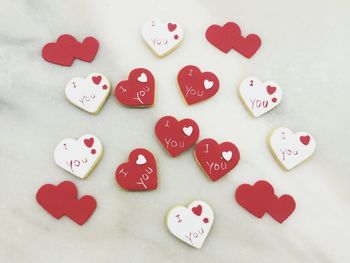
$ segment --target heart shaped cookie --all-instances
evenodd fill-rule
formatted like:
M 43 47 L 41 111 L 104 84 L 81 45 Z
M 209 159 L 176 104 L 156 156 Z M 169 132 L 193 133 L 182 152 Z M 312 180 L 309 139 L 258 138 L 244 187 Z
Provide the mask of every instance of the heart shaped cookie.
M 102 157 L 103 153 L 103 147 L 99 139 L 95 135 L 87 134 L 82 136 L 77 140 L 71 138 L 67 138 L 61 141 L 56 147 L 54 153 L 54 160 L 56 164 L 68 172 L 80 178 L 86 178 L 97 164 Z
M 92 215 L 96 208 L 96 199 L 89 195 L 82 196 L 79 200 L 77 197 L 78 194 L 77 189 L 74 183 L 69 181 L 64 181 L 56 186 L 51 184 L 46 184 L 41 187 L 37 192 L 36 197 L 38 203 L 49 213 L 54 217 L 58 219 L 65 215 L 75 222 L 80 225 L 84 224 Z
M 183 38 L 183 31 L 180 25 L 173 21 L 169 21 L 164 23 L 157 19 L 152 19 L 144 24 L 142 28 L 142 35 L 145 41 L 148 45 L 157 55 L 161 57 L 166 55 L 178 47 L 181 42 Z
M 278 84 L 272 81 L 268 81 L 263 83 L 255 77 L 249 77 L 242 81 L 239 87 L 238 91 L 241 99 L 249 111 L 254 117 L 258 117 L 266 113 L 274 108 L 281 103 L 282 97 L 282 90 Z
M 214 221 L 214 214 L 212 209 L 206 202 L 202 201 L 194 201 L 187 206 L 189 207 L 181 206 L 176 206 L 169 210 L 168 214 L 167 212 L 166 223 L 168 228 L 173 235 L 184 242 L 196 248 L 201 248 L 203 244 L 209 233 Z
M 180 89 L 186 101 L 189 105 L 205 100 L 215 95 L 219 88 L 219 81 L 215 74 L 211 72 L 201 72 L 199 68 L 193 65 L 189 65 L 181 69 L 179 73 L 177 78 Z
M 316 147 L 316 143 L 312 136 L 305 132 L 301 132 L 293 133 L 290 129 L 283 127 L 273 130 L 268 138 L 268 143 L 272 152 L 274 156 L 278 161 L 286 170 L 290 170 L 302 162 L 310 157 L 314 152 Z
M 197 124 L 194 120 L 190 119 L 184 119 L 179 121 L 175 118 L 171 116 L 165 116 L 158 121 L 155 126 L 155 133 L 158 139 L 168 153 L 173 157 L 177 156 L 195 144 L 198 139 L 199 135 L 199 128 Z
M 120 81 L 117 85 L 115 89 L 115 95 L 118 101 L 122 104 L 129 107 L 148 107 L 152 106 L 154 102 L 155 90 L 155 80 L 153 74 L 148 70 L 144 68 L 136 68 L 130 72 L 129 76 L 127 80 Z
M 116 171 L 115 176 L 116 180 L 121 187 L 127 190 L 136 191 L 144 191 L 153 190 L 157 188 L 157 170 L 156 161 L 152 153 L 145 149 L 140 148 L 134 150 L 129 154 L 129 158 L 128 162 L 119 165 Z
M 110 83 L 106 77 L 99 73 L 92 73 L 84 79 L 82 78 L 74 78 L 69 81 L 66 86 L 65 93 L 67 99 L 74 105 L 90 113 L 97 113 L 102 107 L 108 97 L 110 93 Z
M 238 148 L 234 144 L 230 142 L 226 142 L 219 144 L 213 139 L 208 138 L 199 142 L 196 146 L 194 152 L 195 158 L 202 169 L 209 177 L 212 181 L 216 181 L 225 175 L 234 168 L 238 163 L 240 159 L 240 154 Z

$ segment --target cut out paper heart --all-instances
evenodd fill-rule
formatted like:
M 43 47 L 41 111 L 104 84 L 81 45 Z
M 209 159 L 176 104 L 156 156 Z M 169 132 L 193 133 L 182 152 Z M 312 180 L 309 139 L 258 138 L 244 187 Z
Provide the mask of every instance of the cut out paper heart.
M 211 228 L 214 221 L 214 214 L 212 209 L 206 202 L 202 201 L 193 201 L 188 207 L 180 206 L 176 206 L 169 210 L 167 214 L 166 223 L 168 228 L 173 235 L 184 242 L 196 248 L 201 248 L 205 240 L 209 233 Z
M 282 95 L 282 90 L 278 84 L 274 82 L 270 81 L 262 83 L 258 78 L 254 77 L 249 77 L 242 81 L 239 87 L 239 94 L 241 99 L 249 111 L 254 117 L 258 117 L 266 113 L 274 108 L 281 103 L 283 94 Z
M 228 22 L 223 26 L 216 25 L 212 25 L 207 29 L 206 33 L 206 37 L 209 42 L 224 53 L 228 53 L 232 48 L 247 58 L 251 58 L 261 46 L 261 41 L 260 37 L 255 34 L 250 34 L 246 37 L 242 36 L 240 27 L 236 23 L 232 22 Z
M 146 191 L 153 190 L 157 188 L 157 170 L 156 161 L 152 153 L 145 149 L 138 148 L 134 150 L 129 154 L 129 158 L 128 162 L 119 165 L 116 171 L 115 176 L 116 180 L 121 187 L 127 190 L 136 191 Z
M 155 126 L 155 133 L 158 139 L 168 153 L 173 157 L 177 156 L 195 144 L 199 137 L 199 128 L 197 124 L 194 120 L 190 119 L 184 119 L 179 121 L 175 118 L 171 116 L 165 116 L 158 121 Z M 190 133 L 190 129 L 192 132 Z
M 46 184 L 41 187 L 37 192 L 36 197 L 38 203 L 49 213 L 54 217 L 58 219 L 65 215 L 78 224 L 83 225 L 92 215 L 96 208 L 96 200 L 92 196 L 88 195 L 83 196 L 79 200 L 77 197 L 77 189 L 73 182 L 68 181 L 64 181 L 56 186 L 51 184 Z
M 152 106 L 154 102 L 155 90 L 155 82 L 153 74 L 148 70 L 144 68 L 138 68 L 131 71 L 127 80 L 122 81 L 118 83 L 115 89 L 115 96 L 119 102 L 126 106 L 133 107 L 148 107 Z
M 73 36 L 66 34 L 59 36 L 56 42 L 47 44 L 43 47 L 42 51 L 42 55 L 43 59 L 51 63 L 52 63 L 64 66 L 71 66 L 75 58 L 88 62 L 91 62 L 95 57 L 99 47 L 99 43 L 96 39 L 92 37 L 86 37 L 82 43 L 78 42 Z
M 273 154 L 275 158 L 286 170 L 290 170 L 302 162 L 310 157 L 314 152 L 316 148 L 316 143 L 312 136 L 305 132 L 301 132 L 293 133 L 289 128 L 282 127 L 272 131 L 268 139 L 268 143 Z
M 103 153 L 103 147 L 99 139 L 95 135 L 87 134 L 82 136 L 77 140 L 71 138 L 67 138 L 61 141 L 56 147 L 54 153 L 54 159 L 56 164 L 68 172 L 82 179 L 87 177 L 98 163 L 102 157 Z
M 178 47 L 181 42 L 183 38 L 183 31 L 180 25 L 173 21 L 169 21 L 165 23 L 157 19 L 152 19 L 144 24 L 142 28 L 142 35 L 145 41 L 152 50 L 160 57 L 164 56 L 168 54 Z
M 271 215 L 277 222 L 282 223 L 292 214 L 295 209 L 296 205 L 294 200 L 292 196 L 288 195 L 284 195 L 277 197 L 272 186 L 268 182 L 264 181 L 258 181 L 252 186 L 248 184 L 243 184 L 239 186 L 236 190 L 235 197 L 238 203 L 244 208 L 252 214 L 259 218 L 263 217 L 266 212 Z
M 219 88 L 219 81 L 215 74 L 211 72 L 201 72 L 199 68 L 193 65 L 189 65 L 181 69 L 179 73 L 177 78 L 180 89 L 186 101 L 189 105 L 205 100 L 215 95 Z
M 194 153 L 197 162 L 205 173 L 207 174 L 212 181 L 216 181 L 225 175 L 234 168 L 235 168 L 238 163 L 240 159 L 240 154 L 238 148 L 234 144 L 230 142 L 226 142 L 219 144 L 213 139 L 208 138 L 201 141 L 196 145 Z
M 84 79 L 82 78 L 73 78 L 67 83 L 65 91 L 66 97 L 72 104 L 90 113 L 97 113 L 102 107 L 108 97 L 110 93 L 110 83 L 106 77 L 99 73 L 92 73 Z

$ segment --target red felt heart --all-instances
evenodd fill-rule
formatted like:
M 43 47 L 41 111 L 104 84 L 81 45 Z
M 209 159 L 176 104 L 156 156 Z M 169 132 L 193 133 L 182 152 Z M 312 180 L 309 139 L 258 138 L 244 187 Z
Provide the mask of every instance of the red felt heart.
M 267 86 L 266 89 L 269 95 L 271 95 L 276 91 L 276 87 L 272 86 Z
M 169 154 L 173 157 L 177 156 L 195 144 L 198 139 L 199 135 L 199 128 L 197 124 L 194 120 L 190 119 L 184 119 L 179 121 L 175 118 L 171 116 L 166 116 L 157 121 L 155 128 L 155 133 L 160 142 L 164 147 Z
M 310 141 L 310 136 L 306 135 L 307 136 L 300 136 L 300 140 L 304 145 L 308 145 Z
M 168 29 L 170 32 L 174 31 L 177 27 L 177 25 L 172 23 L 168 23 Z
M 46 184 L 41 187 L 38 191 L 36 195 L 37 202 L 47 211 L 53 216 L 58 219 L 65 215 L 75 222 L 80 225 L 84 224 L 91 216 L 94 211 L 96 207 L 96 203 L 95 199 L 91 196 L 85 195 L 81 199 L 77 199 L 77 189 L 73 182 L 68 181 L 64 181 L 56 186 L 51 184 Z
M 83 43 L 79 43 L 73 36 L 66 34 L 60 36 L 55 43 L 49 43 L 44 46 L 42 50 L 42 57 L 47 61 L 51 63 L 58 64 L 64 66 L 71 66 L 75 58 L 77 58 L 89 62 L 93 60 L 97 52 L 99 45 L 98 41 L 94 37 L 89 37 L 84 40 Z
M 232 49 L 234 49 L 241 54 L 247 58 L 249 58 L 254 55 L 261 45 L 261 39 L 256 34 L 251 34 L 246 37 L 242 37 L 240 28 L 237 24 L 232 22 L 228 22 L 223 26 L 216 25 L 212 25 L 207 29 L 206 33 L 206 37 L 209 42 L 224 53 L 228 53 Z
M 84 139 L 84 144 L 89 148 L 91 148 L 94 143 L 94 138 L 92 137 L 88 139 Z
M 155 82 L 153 74 L 148 70 L 144 68 L 138 68 L 131 71 L 127 80 L 122 81 L 118 83 L 115 89 L 115 95 L 118 101 L 123 104 L 127 106 L 134 107 L 147 107 L 152 106 L 154 102 L 155 88 Z
M 295 210 L 296 204 L 292 196 L 288 195 L 283 195 L 279 197 L 275 196 L 269 200 L 269 201 L 266 205 L 267 211 L 274 219 L 280 223 L 283 223 L 293 212 Z
M 145 149 L 138 148 L 134 150 L 129 154 L 129 158 L 128 162 L 119 165 L 116 171 L 115 176 L 116 180 L 121 187 L 127 190 L 138 191 L 143 191 L 152 190 L 157 188 L 157 168 L 155 159 L 152 153 Z
M 102 78 L 101 76 L 93 76 L 92 79 L 93 83 L 97 85 L 101 82 Z
M 200 216 L 202 212 L 202 206 L 200 205 L 197 206 L 192 208 L 192 211 L 195 215 Z
M 204 100 L 209 98 L 216 94 L 219 88 L 219 81 L 215 74 L 211 72 L 203 72 L 203 74 L 197 66 L 190 65 L 181 69 L 179 73 L 177 78 L 180 89 L 186 101 L 190 105 Z
M 234 144 L 230 142 L 226 142 L 219 144 L 213 139 L 208 138 L 201 141 L 196 145 L 195 150 L 195 157 L 203 170 L 209 177 L 213 182 L 225 175 L 235 167 L 238 163 L 240 159 L 240 154 L 238 148 Z M 231 152 L 230 159 L 228 153 Z
M 239 204 L 248 211 L 257 217 L 260 218 L 265 214 L 266 210 L 266 205 L 269 200 L 274 197 L 274 190 L 272 186 L 268 182 L 264 181 L 257 181 L 254 185 L 244 184 L 241 185 L 236 189 L 235 196 L 236 199 Z

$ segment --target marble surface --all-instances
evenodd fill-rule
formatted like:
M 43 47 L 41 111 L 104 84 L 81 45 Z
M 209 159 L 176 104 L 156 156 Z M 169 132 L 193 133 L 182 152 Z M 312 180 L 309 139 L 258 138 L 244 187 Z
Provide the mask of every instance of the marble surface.
M 1 0 L 0 19 L 0 156 L 1 160 L 0 169 L 0 262 L 200 262 L 318 262 L 349 262 L 350 222 L 349 162 L 350 130 L 348 115 L 350 91 L 347 78 L 350 65 L 350 2 L 346 0 L 249 1 L 245 0 L 228 1 L 190 0 L 167 1 L 157 0 L 142 1 L 84 0 L 71 1 L 53 0 Z M 209 181 L 196 165 L 191 150 L 174 159 L 168 156 L 156 140 L 153 131 L 154 123 L 164 115 L 173 115 L 179 118 L 191 117 L 197 121 L 201 129 L 201 138 L 212 137 L 220 141 L 232 141 L 240 148 L 242 158 L 237 168 L 228 175 L 215 183 Z M 126 76 L 131 69 L 142 66 L 149 68 L 156 77 L 157 103 L 152 109 L 132 109 L 121 107 L 112 95 L 99 114 L 93 116 L 71 105 L 64 97 L 65 83 L 74 76 L 85 76 L 95 71 L 105 74 L 114 85 Z M 70 179 L 77 184 L 80 194 L 90 194 L 96 197 L 99 206 L 92 217 L 82 228 L 65 217 L 58 221 L 46 213 L 35 201 L 35 193 L 42 184 L 59 182 Z M 279 194 L 290 193 L 297 202 L 296 212 L 281 226 L 268 216 L 258 220 L 240 207 L 233 198 L 233 192 L 240 183 L 251 183 L 263 178 L 272 183 Z M 216 216 L 214 226 L 202 249 L 196 250 L 179 241 L 170 234 L 164 224 L 165 214 L 170 207 L 177 204 L 186 204 L 195 199 L 202 199 L 211 204 Z M 53 151 L 57 143 L 65 137 L 78 137 L 86 132 L 99 136 L 105 146 L 105 153 L 100 163 L 86 181 L 74 178 L 53 163 Z M 283 171 L 274 160 L 266 145 L 266 137 L 270 130 L 279 126 L 287 126 L 295 131 L 304 130 L 310 132 L 319 144 L 313 158 L 290 172 Z M 159 189 L 146 193 L 130 193 L 119 189 L 114 179 L 114 170 L 134 147 L 145 147 L 153 151 L 158 160 L 159 174 Z M 40 55 L 42 46 L 63 33 L 69 33 L 81 39 L 89 35 L 95 36 L 102 44 L 93 64 L 77 61 L 69 68 L 44 62 Z M 236 93 L 237 83 L 249 75 L 254 75 L 264 80 L 275 80 L 283 87 L 285 96 L 281 106 L 259 119 L 252 118 L 244 108 Z M 221 24 L 230 20 L 235 21 L 247 32 L 259 33 L 263 42 L 261 49 L 249 60 L 234 52 L 224 55 L 205 41 L 204 32 L 213 23 Z M 217 73 L 222 85 L 217 95 L 204 103 L 186 106 L 176 84 L 177 71 L 189 63 Z M 140 29 L 143 23 L 153 17 L 164 19 L 175 19 L 181 23 L 185 32 L 184 43 L 174 52 L 161 60 L 155 57 L 141 38 Z

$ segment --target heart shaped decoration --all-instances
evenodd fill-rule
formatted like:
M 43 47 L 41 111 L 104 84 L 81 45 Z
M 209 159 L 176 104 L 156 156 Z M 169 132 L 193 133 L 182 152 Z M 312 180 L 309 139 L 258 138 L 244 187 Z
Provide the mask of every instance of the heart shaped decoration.
M 129 107 L 148 107 L 152 106 L 154 102 L 155 90 L 155 80 L 153 74 L 148 70 L 144 68 L 138 68 L 131 71 L 127 80 L 122 81 L 118 83 L 115 89 L 115 95 L 118 101 L 122 104 Z
M 203 74 L 197 66 L 190 65 L 181 69 L 179 73 L 177 78 L 180 89 L 186 101 L 189 105 L 205 100 L 215 95 L 219 88 L 219 81 L 215 74 L 211 72 L 203 72 Z
M 194 153 L 197 162 L 205 173 L 207 174 L 212 181 L 215 181 L 227 174 L 231 170 L 236 167 L 240 159 L 240 154 L 238 148 L 234 144 L 230 142 L 226 142 L 219 144 L 213 139 L 208 138 L 201 141 L 196 145 Z
M 242 81 L 238 89 L 240 97 L 246 107 L 249 111 L 254 117 L 258 117 L 266 113 L 274 108 L 281 103 L 282 97 L 282 90 L 278 84 L 274 82 L 270 81 L 262 83 L 260 80 L 254 77 L 249 77 Z
M 240 27 L 236 23 L 232 22 L 228 22 L 223 26 L 216 25 L 212 25 L 207 29 L 206 33 L 206 37 L 209 42 L 224 53 L 228 53 L 232 48 L 247 58 L 251 58 L 257 51 L 261 45 L 261 40 L 259 36 L 255 34 L 250 34 L 246 37 L 242 36 Z
M 91 62 L 95 57 L 99 47 L 99 42 L 95 38 L 91 37 L 85 38 L 83 42 L 79 43 L 73 36 L 66 34 L 59 36 L 56 42 L 47 44 L 43 47 L 42 51 L 42 55 L 43 59 L 51 63 L 52 63 L 64 66 L 71 66 L 75 58 L 88 62 Z
M 56 186 L 51 184 L 46 184 L 41 187 L 37 192 L 36 197 L 38 203 L 48 212 L 54 217 L 58 219 L 65 215 L 78 224 L 83 225 L 92 215 L 96 208 L 96 200 L 92 196 L 88 195 L 83 196 L 79 200 L 77 197 L 78 194 L 76 186 L 72 182 L 68 181 L 64 181 Z
M 301 132 L 293 133 L 289 128 L 282 127 L 272 131 L 268 139 L 268 143 L 272 152 L 274 156 L 277 160 L 286 170 L 290 170 L 302 162 L 310 157 L 314 152 L 316 148 L 316 143 L 312 136 L 305 132 Z
M 101 74 L 97 73 L 92 73 L 84 79 L 82 78 L 73 78 L 67 83 L 65 91 L 66 97 L 72 104 L 90 113 L 97 113 L 102 107 L 108 97 L 110 93 L 110 84 L 107 78 Z
M 277 197 L 272 186 L 268 182 L 264 181 L 257 181 L 254 185 L 244 184 L 240 185 L 237 189 L 235 193 L 235 197 L 237 201 L 241 206 L 254 215 L 259 218 L 263 217 L 265 213 L 270 214 L 277 222 L 282 223 L 292 214 L 295 209 L 296 205 L 293 197 L 289 195 L 284 195 Z
M 173 235 L 184 242 L 196 248 L 201 248 L 203 244 L 209 233 L 214 221 L 214 214 L 212 209 L 206 202 L 202 201 L 194 201 L 186 207 L 184 206 L 176 206 L 169 210 L 167 214 L 166 223 L 168 228 Z
M 183 31 L 180 25 L 173 21 L 169 21 L 164 23 L 157 19 L 152 19 L 144 24 L 142 28 L 142 35 L 145 41 L 148 45 L 157 55 L 161 57 L 166 55 L 178 47 L 181 42 L 183 38 Z
M 155 129 L 155 133 L 158 139 L 168 153 L 173 157 L 177 156 L 195 144 L 199 137 L 199 128 L 197 124 L 194 120 L 190 119 L 184 119 L 179 121 L 175 118 L 171 116 L 165 116 L 160 119 L 156 124 Z
M 77 140 L 71 138 L 67 138 L 61 141 L 56 147 L 54 153 L 54 160 L 56 164 L 68 172 L 80 178 L 86 178 L 97 164 L 102 157 L 103 153 L 103 147 L 99 139 L 95 135 L 87 134 L 82 136 Z
M 129 154 L 129 158 L 128 162 L 119 165 L 116 171 L 115 176 L 116 180 L 121 187 L 127 190 L 136 191 L 146 191 L 153 190 L 157 188 L 157 170 L 156 161 L 152 153 L 145 149 L 140 148 L 134 150 Z

